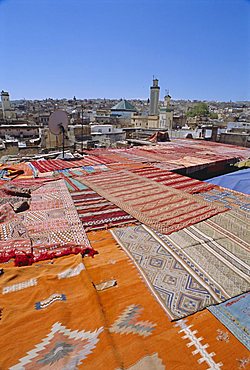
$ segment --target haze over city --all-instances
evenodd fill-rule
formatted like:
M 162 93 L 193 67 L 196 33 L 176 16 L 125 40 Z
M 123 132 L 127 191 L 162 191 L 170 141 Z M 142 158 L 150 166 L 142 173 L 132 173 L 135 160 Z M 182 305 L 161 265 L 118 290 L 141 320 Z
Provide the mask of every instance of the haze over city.
M 241 101 L 250 99 L 249 68 L 249 1 L 211 0 L 155 0 L 93 0 L 89 1 L 67 0 L 5 0 L 0 2 L 1 46 L 0 73 L 1 89 L 10 91 L 12 100 L 18 99 L 71 98 L 106 98 L 147 99 L 153 75 L 160 80 L 162 90 L 160 98 L 162 99 L 166 88 L 174 99 L 186 99 L 231 101 Z

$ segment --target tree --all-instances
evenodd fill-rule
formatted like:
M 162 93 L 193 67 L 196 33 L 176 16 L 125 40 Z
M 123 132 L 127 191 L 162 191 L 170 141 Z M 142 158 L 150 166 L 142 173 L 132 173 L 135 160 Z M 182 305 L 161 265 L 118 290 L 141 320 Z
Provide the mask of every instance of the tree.
M 209 115 L 210 118 L 213 119 L 218 119 L 218 114 L 213 112 L 212 111 Z
M 201 102 L 197 104 L 187 112 L 187 116 L 189 117 L 202 116 L 208 116 L 209 114 L 209 109 L 207 104 L 203 102 Z

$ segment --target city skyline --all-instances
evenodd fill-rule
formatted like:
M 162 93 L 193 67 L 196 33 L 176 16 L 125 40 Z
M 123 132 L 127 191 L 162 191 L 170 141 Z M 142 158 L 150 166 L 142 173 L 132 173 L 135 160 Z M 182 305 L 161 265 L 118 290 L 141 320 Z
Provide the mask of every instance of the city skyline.
M 12 100 L 22 99 L 71 98 L 75 95 L 77 98 L 136 99 L 148 99 L 153 74 L 158 79 L 161 90 L 161 101 L 167 88 L 174 100 L 246 101 L 250 99 L 249 72 L 249 31 L 247 21 L 249 15 L 250 3 L 245 0 L 236 1 L 192 0 L 188 2 L 180 0 L 176 1 L 122 0 L 118 2 L 113 0 L 73 1 L 65 0 L 57 1 L 5 0 L 0 2 L 0 22 L 3 26 L 0 38 L 3 56 L 0 61 L 0 89 L 9 91 Z

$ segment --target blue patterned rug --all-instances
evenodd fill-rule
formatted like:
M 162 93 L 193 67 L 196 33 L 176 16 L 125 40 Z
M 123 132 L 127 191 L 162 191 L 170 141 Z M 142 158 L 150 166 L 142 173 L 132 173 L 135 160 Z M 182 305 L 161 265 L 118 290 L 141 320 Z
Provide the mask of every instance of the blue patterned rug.
M 237 297 L 231 299 L 218 305 L 209 307 L 208 310 L 224 325 L 236 336 L 239 341 L 243 344 L 250 350 L 250 321 L 249 317 L 250 309 L 250 291 Z

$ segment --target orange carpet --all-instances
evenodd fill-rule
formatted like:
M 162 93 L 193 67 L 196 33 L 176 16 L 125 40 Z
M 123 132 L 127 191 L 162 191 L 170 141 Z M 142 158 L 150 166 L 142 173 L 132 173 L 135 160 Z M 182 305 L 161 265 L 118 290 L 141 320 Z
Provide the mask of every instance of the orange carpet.
M 11 164 L 7 165 L 6 164 L 0 165 L 0 170 L 6 170 L 8 171 L 8 175 L 5 177 L 10 179 L 18 177 L 19 179 L 32 178 L 33 176 L 33 172 L 31 168 L 32 167 L 29 167 L 27 163 L 22 162 L 22 163 L 15 164 Z
M 0 328 L 0 345 L 1 349 L 0 370 L 11 369 L 25 370 L 34 369 L 90 369 L 119 369 L 119 363 L 116 358 L 99 304 L 96 292 L 83 265 L 81 255 L 64 257 L 56 260 L 53 264 L 47 263 L 36 264 L 30 267 L 12 268 L 5 268 L 3 273 L 0 277 L 0 305 L 1 309 Z
M 88 234 L 92 247 L 98 250 L 99 254 L 93 259 L 84 259 L 86 268 L 95 285 L 115 279 L 118 285 L 98 291 L 100 302 L 106 321 L 111 333 L 114 345 L 123 369 L 187 369 L 232 369 L 247 368 L 248 351 L 217 319 L 206 310 L 191 316 L 187 319 L 171 323 L 165 312 L 158 303 L 147 287 L 134 266 L 123 251 L 116 244 L 109 231 L 96 231 Z

